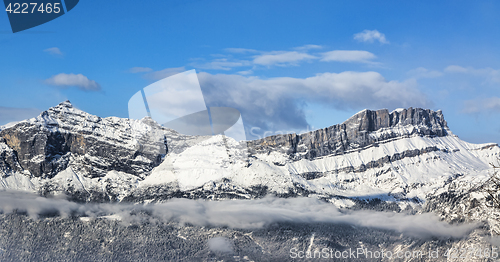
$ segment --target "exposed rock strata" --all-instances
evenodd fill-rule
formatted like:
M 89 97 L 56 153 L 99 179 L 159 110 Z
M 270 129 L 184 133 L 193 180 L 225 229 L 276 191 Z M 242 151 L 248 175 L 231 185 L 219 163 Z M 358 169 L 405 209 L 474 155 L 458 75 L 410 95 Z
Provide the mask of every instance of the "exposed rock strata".
M 294 160 L 305 158 L 310 159 L 328 155 L 339 155 L 372 146 L 376 146 L 381 143 L 395 139 L 417 135 L 422 136 L 446 136 L 449 132 L 447 124 L 441 111 L 433 111 L 429 109 L 413 108 L 405 109 L 390 112 L 386 109 L 374 111 L 365 110 L 358 113 L 343 123 L 299 135 L 295 134 L 278 135 L 248 142 L 249 150 L 253 153 L 263 153 L 271 151 L 279 151 L 287 154 Z
M 51 177 L 71 165 L 75 167 L 75 170 L 88 177 L 95 177 L 104 176 L 107 172 L 112 170 L 121 171 L 138 176 L 143 176 L 153 168 L 161 163 L 162 157 L 166 152 L 166 139 L 160 126 L 150 119 L 136 120 L 122 119 L 114 117 L 102 118 L 88 114 L 75 108 L 67 101 L 44 112 L 37 118 L 19 123 L 13 127 L 5 129 L 0 132 L 0 145 L 6 149 L 0 153 L 0 168 L 4 170 L 22 171 L 27 170 L 34 177 Z

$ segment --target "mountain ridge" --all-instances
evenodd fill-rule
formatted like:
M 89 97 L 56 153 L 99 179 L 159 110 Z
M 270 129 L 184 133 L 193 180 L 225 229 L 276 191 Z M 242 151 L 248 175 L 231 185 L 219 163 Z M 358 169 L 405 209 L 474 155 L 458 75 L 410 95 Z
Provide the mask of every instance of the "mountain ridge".
M 312 159 L 326 155 L 338 155 L 354 151 L 373 144 L 382 143 L 388 140 L 403 136 L 408 137 L 414 135 L 431 136 L 445 136 L 452 133 L 448 127 L 441 110 L 433 111 L 429 109 L 413 108 L 397 110 L 390 112 L 386 109 L 383 109 L 374 111 L 366 109 L 357 113 L 342 123 L 321 129 L 298 135 L 296 134 L 289 134 L 272 136 L 249 142 L 251 148 L 256 150 L 252 153 L 274 149 L 281 147 L 287 147 L 286 153 L 300 159 L 302 157 L 308 159 Z M 300 156 L 301 146 L 309 150 L 307 154 Z M 396 128 L 393 132 L 383 132 L 385 129 Z M 409 126 L 415 126 L 418 128 L 403 130 L 403 129 Z M 373 136 L 372 133 L 379 131 L 377 135 Z
M 462 141 L 450 131 L 441 111 L 417 108 L 400 109 L 390 112 L 386 109 L 361 111 L 342 123 L 300 135 L 295 134 L 279 135 L 246 142 L 239 142 L 221 135 L 204 137 L 183 135 L 159 125 L 151 119 L 133 120 L 114 117 L 100 118 L 74 108 L 68 100 L 50 109 L 36 118 L 23 121 L 0 131 L 0 182 L 1 188 L 35 191 L 43 195 L 64 194 L 80 201 L 154 201 L 176 197 L 201 198 L 253 198 L 271 194 L 282 196 L 317 195 L 323 198 L 379 196 L 390 200 L 419 199 L 423 201 L 428 193 L 446 184 L 448 180 L 468 174 L 472 177 L 483 176 L 490 170 L 488 163 L 499 156 L 500 148 L 495 144 L 473 144 Z
M 42 112 L 38 117 L 20 122 L 13 126 L 0 131 L 0 137 L 5 144 L 16 152 L 19 164 L 22 170 L 28 170 L 31 175 L 37 177 L 51 177 L 68 167 L 69 157 L 90 156 L 79 160 L 84 165 L 89 165 L 93 168 L 88 170 L 91 176 L 102 176 L 106 171 L 113 170 L 128 172 L 138 175 L 151 170 L 161 159 L 161 153 L 166 154 L 166 144 L 161 148 L 161 141 L 148 141 L 149 137 L 145 134 L 150 133 L 152 139 L 161 140 L 155 133 L 160 129 L 147 119 L 139 120 L 120 119 L 115 117 L 101 118 L 74 108 L 68 100 L 56 106 Z M 149 143 L 159 142 L 158 154 L 138 149 L 139 145 L 138 141 Z M 111 161 L 110 166 L 102 166 L 96 156 Z M 136 168 L 135 162 L 141 162 L 146 165 L 140 168 Z M 17 165 L 11 166 L 14 171 L 20 171 Z

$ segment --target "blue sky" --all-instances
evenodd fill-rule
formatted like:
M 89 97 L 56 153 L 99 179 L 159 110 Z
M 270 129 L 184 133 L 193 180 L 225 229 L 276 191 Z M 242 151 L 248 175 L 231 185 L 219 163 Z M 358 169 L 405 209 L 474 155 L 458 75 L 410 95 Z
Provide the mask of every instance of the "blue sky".
M 69 13 L 55 20 L 23 32 L 12 34 L 6 13 L 0 11 L 0 125 L 30 116 L 68 99 L 78 108 L 102 117 L 111 116 L 128 117 L 127 104 L 130 97 L 142 88 L 163 77 L 185 70 L 196 69 L 199 74 L 200 83 L 209 105 L 238 107 L 242 114 L 248 132 L 254 126 L 254 133 L 310 130 L 325 127 L 341 122 L 362 109 L 410 107 L 442 109 L 451 130 L 464 140 L 471 142 L 500 142 L 500 53 L 497 46 L 500 41 L 500 2 L 494 1 L 222 1 L 185 1 L 102 1 L 82 1 Z

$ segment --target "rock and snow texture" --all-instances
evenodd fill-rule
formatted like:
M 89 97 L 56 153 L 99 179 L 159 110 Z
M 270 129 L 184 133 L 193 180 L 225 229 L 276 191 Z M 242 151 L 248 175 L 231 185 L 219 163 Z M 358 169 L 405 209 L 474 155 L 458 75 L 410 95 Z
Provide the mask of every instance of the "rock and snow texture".
M 274 136 L 247 142 L 237 142 L 225 136 L 186 136 L 160 126 L 150 119 L 132 120 L 113 117 L 100 118 L 76 109 L 68 101 L 42 113 L 39 117 L 21 122 L 0 132 L 0 188 L 35 191 L 45 194 L 64 193 L 83 201 L 106 201 L 166 199 L 170 197 L 211 198 L 217 197 L 240 198 L 259 197 L 269 193 L 281 196 L 305 195 L 358 197 L 423 201 L 426 195 L 443 187 L 458 178 L 472 183 L 486 178 L 491 170 L 489 164 L 500 156 L 500 148 L 495 144 L 473 144 L 462 141 L 449 130 L 442 112 L 415 108 L 395 110 L 362 111 L 341 124 L 299 135 L 294 134 Z
M 139 176 L 145 176 L 151 169 L 159 164 L 166 150 L 164 133 L 156 123 L 150 119 L 136 120 L 122 119 L 114 117 L 102 118 L 86 113 L 73 107 L 70 103 L 66 101 L 44 112 L 36 118 L 23 121 L 10 128 L 5 129 L 0 132 L 0 145 L 14 151 L 17 159 L 14 163 L 7 162 L 13 157 L 7 157 L 6 167 L 3 172 L 25 172 L 31 177 L 50 178 L 69 167 L 86 177 L 103 177 L 110 170 L 121 171 Z
M 347 153 L 359 151 L 388 141 L 415 136 L 441 137 L 450 134 L 447 124 L 441 111 L 426 110 L 418 108 L 411 108 L 398 111 L 394 111 L 390 113 L 385 109 L 375 111 L 363 110 L 342 123 L 300 135 L 292 134 L 272 136 L 249 142 L 252 153 L 275 151 L 279 151 L 288 155 L 293 159 L 312 159 L 323 156 L 334 155 L 341 155 Z
M 85 260 L 119 260 L 124 261 L 193 260 L 290 261 L 290 248 L 312 252 L 332 247 L 336 250 L 361 247 L 374 251 L 382 249 L 393 252 L 441 250 L 440 259 L 419 259 L 419 261 L 464 261 L 443 256 L 446 250 L 455 247 L 457 251 L 474 247 L 492 250 L 498 246 L 500 230 L 498 209 L 488 206 L 489 201 L 479 186 L 493 172 L 489 163 L 497 163 L 500 151 L 497 144 L 473 144 L 462 141 L 449 130 L 441 112 L 421 109 L 399 109 L 392 112 L 363 110 L 342 124 L 300 135 L 290 134 L 246 142 L 238 142 L 224 136 L 187 136 L 162 127 L 150 119 L 134 120 L 115 118 L 100 118 L 76 109 L 67 101 L 34 118 L 0 129 L 0 189 L 29 191 L 44 195 L 66 194 L 67 200 L 56 197 L 49 199 L 21 192 L 2 192 L 0 219 L 0 259 L 10 261 L 55 259 L 60 261 Z M 401 228 L 438 236 L 431 239 L 400 232 Z M 241 224 L 242 220 L 260 227 L 251 229 L 239 228 L 230 224 Z M 231 199 L 235 198 L 252 200 L 203 201 L 203 199 Z M 25 208 L 28 215 L 39 216 L 44 219 L 32 219 L 21 213 Z M 119 204 L 76 203 L 75 202 L 123 202 Z M 80 218 L 64 217 L 75 211 Z M 382 261 L 402 261 L 394 257 Z M 261 228 L 266 221 L 273 224 Z M 445 231 L 435 230 L 438 224 Z M 59 216 L 54 217 L 55 210 L 59 210 Z M 170 198 L 192 198 L 197 200 L 177 199 Z M 492 261 L 486 258 L 473 261 Z

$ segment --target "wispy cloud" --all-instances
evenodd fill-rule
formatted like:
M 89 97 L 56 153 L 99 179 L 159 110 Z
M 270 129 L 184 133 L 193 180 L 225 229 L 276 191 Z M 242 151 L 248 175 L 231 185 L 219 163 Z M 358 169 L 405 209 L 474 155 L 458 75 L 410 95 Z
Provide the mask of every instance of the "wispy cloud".
M 450 65 L 444 69 L 445 72 L 452 73 L 466 73 L 471 70 L 471 68 L 467 69 L 463 67 L 455 65 Z
M 269 66 L 274 65 L 282 66 L 289 65 L 297 65 L 298 62 L 306 60 L 315 59 L 316 57 L 306 53 L 294 51 L 275 51 L 264 54 L 255 56 L 253 63 L 259 65 Z
M 317 49 L 321 49 L 324 47 L 320 45 L 309 44 L 307 45 L 306 45 L 298 47 L 292 48 L 299 51 L 304 51 Z
M 144 75 L 144 78 L 154 81 L 162 79 L 166 77 L 170 76 L 186 71 L 185 67 L 178 67 L 174 68 L 168 68 L 161 70 L 148 73 Z
M 71 73 L 71 74 L 60 73 L 60 74 L 55 75 L 50 78 L 45 80 L 45 83 L 50 85 L 64 87 L 76 87 L 82 90 L 87 91 L 97 91 L 101 90 L 101 87 L 96 81 L 92 80 L 81 74 L 75 74 Z
M 496 113 L 500 112 L 500 97 L 490 97 L 488 98 L 481 98 L 468 100 L 464 101 L 463 108 L 462 112 L 470 114 L 473 114 L 483 112 L 496 112 Z
M 415 79 L 402 82 L 386 80 L 383 76 L 376 72 L 354 72 L 348 71 L 339 73 L 325 73 L 306 78 L 281 77 L 265 79 L 249 76 L 218 74 L 214 75 L 202 72 L 197 75 L 204 90 L 205 97 L 210 106 L 226 106 L 238 109 L 245 117 L 245 123 L 251 126 L 259 127 L 263 130 L 279 130 L 304 129 L 308 124 L 303 109 L 304 103 L 319 103 L 340 110 L 357 110 L 367 108 L 387 108 L 392 109 L 402 107 L 428 107 L 433 103 L 419 90 Z M 271 122 L 274 126 L 269 126 Z
M 230 70 L 234 68 L 239 67 L 251 66 L 251 61 L 245 60 L 232 60 L 225 58 L 218 58 L 220 59 L 215 59 L 209 62 L 203 63 L 193 63 L 192 65 L 197 68 L 203 69 L 218 70 L 226 70 L 224 71 Z
M 216 237 L 209 239 L 207 244 L 208 244 L 209 249 L 214 252 L 231 253 L 233 253 L 233 248 L 231 243 L 229 239 L 222 237 Z
M 331 51 L 323 53 L 322 52 L 322 56 L 321 61 L 329 62 L 333 61 L 340 62 L 351 62 L 370 63 L 374 63 L 370 60 L 377 58 L 374 54 L 367 51 L 355 50 L 333 50 L 335 51 Z
M 387 41 L 385 35 L 377 30 L 365 30 L 359 33 L 355 34 L 354 35 L 354 39 L 360 42 L 367 42 L 372 43 L 375 41 L 377 41 L 383 44 L 389 44 L 389 41 Z
M 411 76 L 415 78 L 434 78 L 442 76 L 443 74 L 442 72 L 435 70 L 429 70 L 423 67 L 418 67 L 418 68 L 411 70 L 407 73 Z
M 63 56 L 63 54 L 59 48 L 57 47 L 51 47 L 53 48 L 48 48 L 44 50 L 43 51 L 52 55 L 59 56 Z
M 265 68 L 271 68 L 275 66 L 283 67 L 286 66 L 297 66 L 301 63 L 314 61 L 333 62 L 356 62 L 374 65 L 380 63 L 371 61 L 377 57 L 368 51 L 358 50 L 336 50 L 320 53 L 318 51 L 325 48 L 320 45 L 309 44 L 303 46 L 292 48 L 292 50 L 262 51 L 253 49 L 239 48 L 226 48 L 225 51 L 231 54 L 214 54 L 215 59 L 207 62 L 202 58 L 192 59 L 195 61 L 189 65 L 199 69 L 218 70 L 227 71 L 242 67 L 248 67 L 253 71 Z M 241 70 L 242 74 L 251 71 L 247 70 Z
M 500 70 L 496 70 L 491 68 L 482 68 L 478 69 L 471 67 L 464 67 L 456 65 L 450 65 L 443 70 L 448 73 L 462 74 L 466 74 L 479 77 L 483 77 L 485 78 L 485 82 L 497 84 L 500 83 Z
M 260 52 L 254 49 L 238 48 L 227 48 L 223 50 L 227 51 L 225 52 L 234 53 L 244 54 L 247 53 L 256 53 Z
M 133 67 L 128 70 L 129 73 L 141 73 L 153 71 L 153 69 L 148 67 Z
M 452 225 L 440 220 L 436 215 L 429 213 L 410 215 L 399 213 L 371 211 L 356 211 L 342 212 L 333 205 L 311 198 L 290 198 L 286 199 L 270 197 L 252 200 L 237 200 L 215 201 L 180 199 L 173 199 L 161 204 L 142 205 L 112 204 L 80 204 L 61 199 L 48 199 L 29 194 L 9 192 L 0 192 L 0 212 L 9 214 L 15 210 L 26 211 L 30 216 L 34 217 L 47 212 L 56 212 L 64 216 L 75 214 L 92 217 L 98 217 L 113 215 L 126 223 L 141 223 L 149 221 L 173 221 L 183 224 L 187 223 L 198 226 L 209 226 L 226 227 L 240 229 L 254 229 L 263 228 L 276 222 L 301 223 L 337 223 L 395 231 L 412 236 L 423 238 L 437 237 L 442 238 L 459 238 L 466 235 L 478 226 L 477 224 L 468 224 Z M 209 248 L 214 251 L 225 252 L 232 252 L 231 243 L 224 238 L 216 238 L 209 241 Z M 142 210 L 146 212 L 136 212 Z
M 246 71 L 241 71 L 237 72 L 237 74 L 242 75 L 249 75 L 253 74 L 253 70 L 244 70 Z

